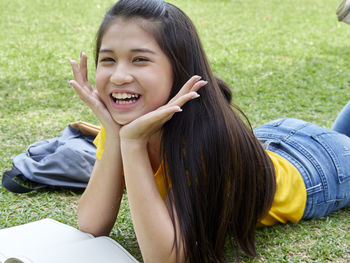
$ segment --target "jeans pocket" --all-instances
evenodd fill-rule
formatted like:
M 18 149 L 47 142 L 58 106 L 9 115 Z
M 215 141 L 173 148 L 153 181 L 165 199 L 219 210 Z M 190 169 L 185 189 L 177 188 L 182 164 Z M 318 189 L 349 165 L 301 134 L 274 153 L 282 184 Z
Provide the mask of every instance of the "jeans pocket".
M 328 133 L 324 133 L 311 137 L 316 141 L 324 148 L 329 155 L 336 169 L 337 173 L 337 178 L 339 183 L 342 183 L 350 179 L 350 138 L 342 134 L 334 132 L 330 132 Z

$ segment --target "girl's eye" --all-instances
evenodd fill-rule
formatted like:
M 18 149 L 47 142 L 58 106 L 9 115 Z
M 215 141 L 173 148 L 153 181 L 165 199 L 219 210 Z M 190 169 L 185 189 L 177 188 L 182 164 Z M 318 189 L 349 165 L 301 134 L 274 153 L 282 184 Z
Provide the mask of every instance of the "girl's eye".
M 104 58 L 103 58 L 99 61 L 102 62 L 112 62 L 116 61 L 112 58 L 108 57 Z
M 140 62 L 138 63 L 143 62 L 148 62 L 149 60 L 145 58 L 141 57 L 137 57 L 133 59 L 133 62 Z

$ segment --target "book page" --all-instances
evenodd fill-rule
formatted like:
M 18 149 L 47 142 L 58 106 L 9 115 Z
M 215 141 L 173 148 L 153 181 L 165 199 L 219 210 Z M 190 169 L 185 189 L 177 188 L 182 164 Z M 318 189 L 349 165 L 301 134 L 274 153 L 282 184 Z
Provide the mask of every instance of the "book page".
M 91 235 L 82 232 L 70 226 L 63 224 L 51 219 L 44 219 L 42 220 L 0 230 L 0 255 L 8 257 L 12 257 L 15 255 L 25 255 L 35 251 L 45 251 L 51 247 L 55 247 L 59 245 L 70 243 L 93 238 Z M 5 262 L 2 259 L 1 262 Z
M 0 253 L 0 263 L 3 263 L 4 262 L 6 258 L 5 255 L 4 255 Z
M 18 257 L 23 261 L 8 259 L 5 263 L 16 263 L 20 262 L 29 263 L 76 263 L 80 262 L 89 263 L 135 263 L 139 262 L 115 241 L 108 237 L 98 237 L 91 239 L 77 242 L 60 246 L 46 250 L 34 251 L 25 255 L 25 257 Z

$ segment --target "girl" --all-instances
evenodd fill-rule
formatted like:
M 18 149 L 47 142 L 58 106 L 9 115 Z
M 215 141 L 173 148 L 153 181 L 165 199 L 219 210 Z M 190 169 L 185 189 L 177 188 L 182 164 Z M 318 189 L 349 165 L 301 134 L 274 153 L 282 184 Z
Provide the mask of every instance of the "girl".
M 81 52 L 80 67 L 76 61 L 71 61 L 75 80 L 69 81 L 81 98 L 92 110 L 103 126 L 95 141 L 97 148 L 97 160 L 88 185 L 80 200 L 78 210 L 78 222 L 81 230 L 97 235 L 108 235 L 116 220 L 124 188 L 126 187 L 133 224 L 144 262 L 225 262 L 224 249 L 225 242 L 231 240 L 231 246 L 241 248 L 248 256 L 256 256 L 255 233 L 257 225 L 272 225 L 278 222 L 297 222 L 302 219 L 324 216 L 336 210 L 350 205 L 350 138 L 350 104 L 346 107 L 335 123 L 333 132 L 300 120 L 290 119 L 277 120 L 256 129 L 254 134 L 251 128 L 241 118 L 247 119 L 237 106 L 231 106 L 231 93 L 229 87 L 213 74 L 195 29 L 190 19 L 179 8 L 160 0 L 120 0 L 106 14 L 97 34 L 96 51 L 96 90 L 89 84 L 87 74 L 87 56 Z

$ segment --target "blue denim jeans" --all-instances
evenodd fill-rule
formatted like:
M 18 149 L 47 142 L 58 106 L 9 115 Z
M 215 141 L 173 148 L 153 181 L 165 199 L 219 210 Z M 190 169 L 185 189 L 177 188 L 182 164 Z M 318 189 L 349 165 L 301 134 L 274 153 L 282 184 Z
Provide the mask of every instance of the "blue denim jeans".
M 350 137 L 350 102 L 347 103 L 347 104 L 342 110 L 339 114 L 334 123 L 332 129 L 336 131 L 344 134 Z
M 317 217 L 323 217 L 341 208 L 350 206 L 350 137 L 343 134 L 341 127 L 345 128 L 349 130 L 350 122 L 344 122 L 348 125 L 343 125 L 341 115 L 336 126 L 340 127 L 338 131 L 329 130 L 301 120 L 288 118 L 280 119 L 270 122 L 255 129 L 254 132 L 258 139 L 264 143 L 267 149 L 285 158 L 297 168 L 303 178 L 307 192 L 307 200 L 303 218 L 305 219 Z M 346 113 L 350 113 L 350 107 Z

